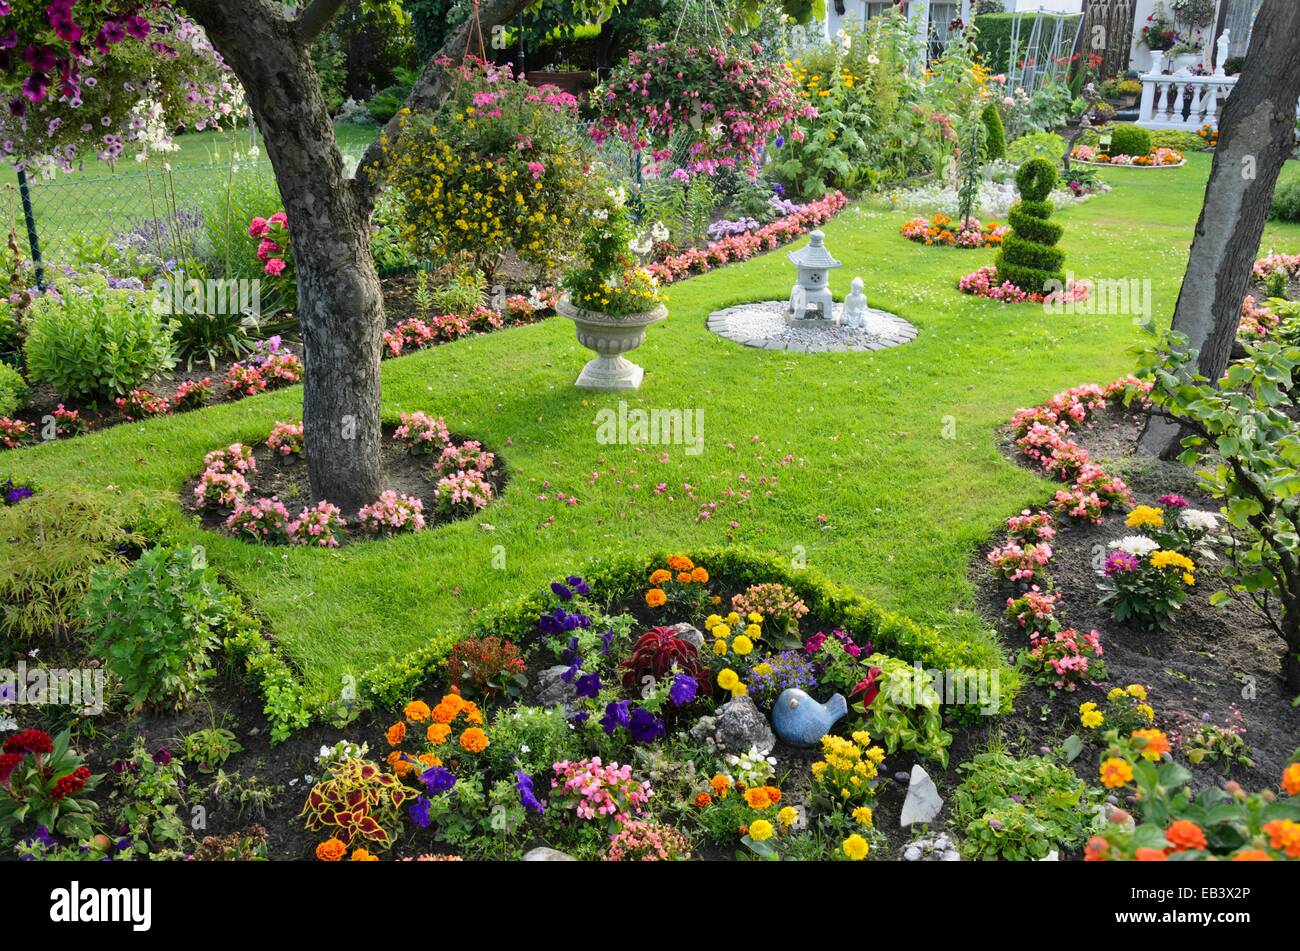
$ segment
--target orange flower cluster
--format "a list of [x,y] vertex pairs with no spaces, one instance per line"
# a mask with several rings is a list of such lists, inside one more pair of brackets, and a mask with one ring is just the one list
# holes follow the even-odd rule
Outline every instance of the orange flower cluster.
[[661,586],[674,581],[681,584],[706,584],[710,579],[709,573],[704,567],[695,565],[690,558],[682,554],[673,554],[667,560],[667,568],[656,568],[649,576],[650,589],[646,592],[645,603],[655,609],[667,603],[667,595]]
[[710,785],[713,790],[715,796],[721,799],[726,797],[732,785],[732,780],[728,777],[721,774],[716,774],[710,781]]
[[318,860],[327,862],[340,861],[347,852],[347,848],[338,838],[330,838],[316,846],[315,855]]
[[478,727],[470,727],[462,733],[459,742],[461,748],[470,753],[479,753],[486,749],[489,743],[486,733]]
[[1283,772],[1281,785],[1284,791],[1290,796],[1296,797],[1300,795],[1300,762],[1290,763]]
[[781,803],[782,794],[778,788],[770,786],[748,788],[743,795],[747,803],[753,810],[762,810]]
[[364,848],[359,847],[353,851],[348,860],[356,862],[366,861],[367,862],[375,862],[379,861],[379,857],[371,853]]
[[1292,820],[1278,819],[1264,824],[1261,828],[1269,836],[1271,847],[1284,852],[1289,858],[1300,859],[1300,824]]
[[1175,852],[1206,849],[1208,843],[1206,837],[1200,826],[1189,820],[1181,819],[1173,822],[1165,831],[1165,837]]

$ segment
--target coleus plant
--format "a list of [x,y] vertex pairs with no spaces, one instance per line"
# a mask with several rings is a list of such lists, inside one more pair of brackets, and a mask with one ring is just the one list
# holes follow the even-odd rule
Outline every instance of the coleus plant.
[[650,629],[637,640],[630,658],[622,664],[626,671],[623,678],[624,689],[639,690],[648,676],[657,683],[664,680],[674,668],[680,673],[694,677],[701,690],[708,690],[712,680],[709,668],[701,659],[695,646],[677,636],[672,628],[657,626]]
[[388,849],[392,843],[392,835],[400,824],[401,808],[407,802],[416,798],[418,793],[402,784],[395,775],[383,770],[373,762],[358,758],[349,758],[331,767],[331,777],[313,786],[300,815],[305,817],[306,829],[313,831],[325,829],[349,848],[357,837],[380,849]]

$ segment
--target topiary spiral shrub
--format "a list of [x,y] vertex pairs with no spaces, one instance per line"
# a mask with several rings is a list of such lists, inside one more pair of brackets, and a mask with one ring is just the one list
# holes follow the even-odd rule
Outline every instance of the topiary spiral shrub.
[[1027,293],[1042,293],[1049,282],[1054,281],[1063,287],[1066,280],[1062,271],[1064,252],[1055,246],[1064,232],[1061,226],[1048,220],[1055,209],[1049,197],[1057,181],[1057,172],[1054,164],[1045,159],[1035,158],[1025,163],[1016,174],[1016,181],[1021,198],[1009,211],[1008,218],[1013,233],[1006,235],[995,263],[999,280],[1009,281]]
[[1112,130],[1110,149],[1110,155],[1128,155],[1136,157],[1146,156],[1152,152],[1152,139],[1149,131],[1136,125],[1128,124],[1119,124]]
[[1007,147],[1004,126],[996,103],[990,102],[984,108],[981,115],[981,120],[985,127],[986,161],[994,161],[1002,159],[1006,156]]

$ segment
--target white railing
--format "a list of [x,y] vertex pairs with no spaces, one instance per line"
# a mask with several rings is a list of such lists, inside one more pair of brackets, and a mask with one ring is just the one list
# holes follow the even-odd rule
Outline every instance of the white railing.
[[[1151,71],[1139,77],[1143,85],[1137,125],[1150,129],[1174,129],[1195,132],[1206,126],[1216,130],[1224,104],[1237,83],[1237,78],[1224,75],[1222,67],[1227,51],[1227,30],[1218,43],[1219,67],[1213,75],[1193,75],[1184,68],[1171,73],[1164,73],[1164,53],[1153,50]],[[1300,117],[1300,103],[1297,103],[1297,117]]]

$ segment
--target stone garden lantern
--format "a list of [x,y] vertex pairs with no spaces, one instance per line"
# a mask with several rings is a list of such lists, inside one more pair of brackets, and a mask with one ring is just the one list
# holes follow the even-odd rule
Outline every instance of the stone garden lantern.
[[798,251],[788,252],[787,257],[797,267],[797,279],[790,296],[787,318],[791,323],[811,317],[810,311],[816,311],[816,317],[828,320],[833,319],[833,300],[829,287],[828,270],[841,267],[841,263],[833,258],[824,246],[824,233],[818,229],[810,233],[810,243]]

